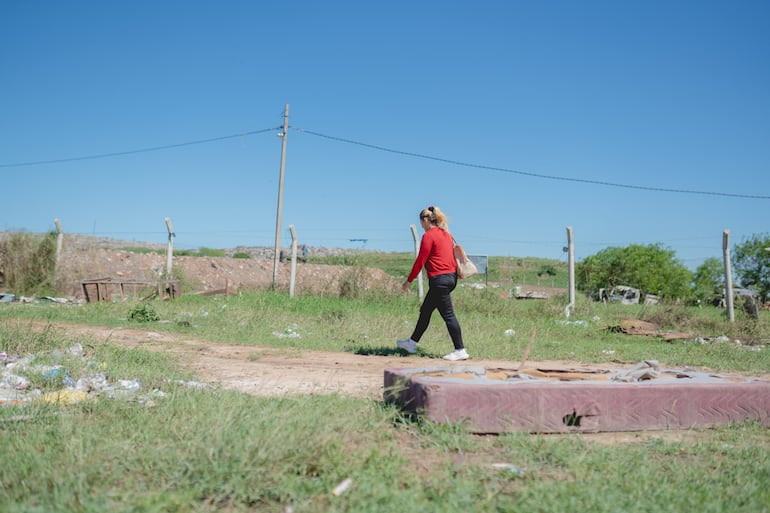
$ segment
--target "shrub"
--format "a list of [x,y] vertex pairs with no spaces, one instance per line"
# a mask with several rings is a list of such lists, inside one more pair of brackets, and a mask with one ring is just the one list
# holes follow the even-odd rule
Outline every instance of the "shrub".
[[160,320],[160,316],[155,310],[152,304],[148,302],[144,302],[131,309],[128,316],[128,320],[139,322],[151,322]]

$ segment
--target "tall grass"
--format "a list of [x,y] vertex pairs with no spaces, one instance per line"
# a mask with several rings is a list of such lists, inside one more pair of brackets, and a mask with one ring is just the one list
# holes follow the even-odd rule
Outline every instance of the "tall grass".
[[14,232],[5,237],[0,238],[0,281],[6,289],[13,290],[18,294],[31,296],[36,295],[43,296],[51,294],[55,289],[56,251],[56,233],[50,232],[42,236],[30,234],[25,232]]

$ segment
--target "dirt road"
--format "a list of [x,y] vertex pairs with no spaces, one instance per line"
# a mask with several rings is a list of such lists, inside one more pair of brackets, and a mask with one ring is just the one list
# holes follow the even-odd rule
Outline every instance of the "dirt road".
[[[298,393],[307,394],[337,393],[378,400],[382,398],[385,368],[408,368],[471,364],[499,368],[516,368],[521,362],[482,360],[452,363],[441,360],[412,355],[407,357],[396,351],[389,355],[361,355],[345,352],[312,351],[298,349],[236,345],[225,342],[212,343],[149,330],[59,324],[56,328],[72,336],[86,336],[94,339],[96,343],[109,341],[127,347],[139,347],[149,350],[166,352],[174,356],[182,366],[193,371],[199,380],[222,388],[260,396],[275,396]],[[528,366],[559,368],[579,366],[573,362],[529,362]]]

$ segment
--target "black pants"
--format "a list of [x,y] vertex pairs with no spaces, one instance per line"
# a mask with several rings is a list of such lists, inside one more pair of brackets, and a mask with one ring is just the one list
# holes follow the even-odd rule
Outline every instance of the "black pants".
[[457,285],[457,276],[453,274],[444,274],[429,278],[429,288],[420,309],[420,314],[411,338],[417,343],[428,328],[433,311],[438,309],[446,325],[455,349],[464,349],[461,327],[454,313],[451,297],[451,293]]

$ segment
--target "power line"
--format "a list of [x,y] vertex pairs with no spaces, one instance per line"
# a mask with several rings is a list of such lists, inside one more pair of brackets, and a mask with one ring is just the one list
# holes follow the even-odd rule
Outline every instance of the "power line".
[[[466,167],[514,174],[536,178],[586,184],[647,191],[737,198],[769,200],[770,196],[685,189],[646,186],[588,179],[574,178],[529,172],[500,167],[475,164],[417,153],[399,150],[325,134],[301,128],[289,127],[294,130],[327,139],[360,146],[390,153]],[[0,164],[0,168],[18,167],[62,163],[113,157],[162,150],[207,143],[283,129],[280,127],[274,127],[260,130],[256,130],[230,135],[174,144],[132,150],[76,157],[6,164]]]
[[132,150],[99,154],[77,157],[25,162],[6,164],[0,164],[0,168],[31,166],[70,162],[105,158],[163,150],[181,147],[208,143],[262,133],[279,129],[280,127],[257,130],[230,135],[186,142]]
[[294,129],[296,130],[320,137],[392,153],[472,168],[503,172],[544,179],[563,181],[630,189],[660,192],[717,196],[750,199],[770,199],[770,196],[705,191],[645,186],[629,184],[623,184],[597,180],[574,178],[541,174],[485,165],[474,164],[421,154],[403,151],[328,135],[304,129]]

